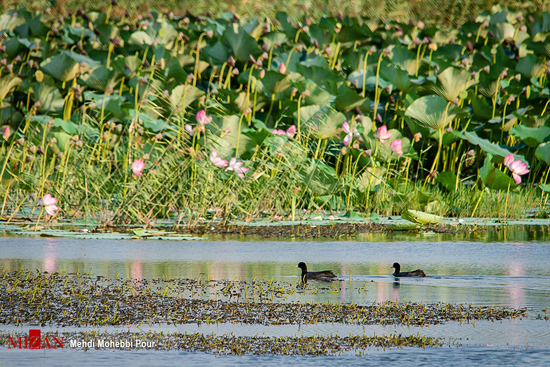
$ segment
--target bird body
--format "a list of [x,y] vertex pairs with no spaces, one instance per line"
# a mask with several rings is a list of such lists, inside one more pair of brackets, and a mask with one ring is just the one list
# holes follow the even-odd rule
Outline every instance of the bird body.
[[393,268],[395,269],[394,273],[392,274],[396,277],[426,277],[426,275],[423,270],[418,269],[413,271],[407,272],[402,272],[400,271],[401,267],[399,263],[394,263],[392,267]]
[[306,264],[304,262],[300,262],[296,267],[301,269],[302,270],[301,279],[304,283],[308,281],[309,280],[325,280],[323,281],[331,280],[336,277],[333,272],[329,270],[314,272],[309,272],[308,273]]

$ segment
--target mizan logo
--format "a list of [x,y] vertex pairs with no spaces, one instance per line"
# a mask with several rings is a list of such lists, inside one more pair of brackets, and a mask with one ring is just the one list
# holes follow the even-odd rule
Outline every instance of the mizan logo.
[[64,348],[64,337],[47,337],[41,338],[41,330],[37,329],[30,329],[29,332],[29,336],[21,337],[14,339],[12,337],[8,337],[8,349],[51,349]]

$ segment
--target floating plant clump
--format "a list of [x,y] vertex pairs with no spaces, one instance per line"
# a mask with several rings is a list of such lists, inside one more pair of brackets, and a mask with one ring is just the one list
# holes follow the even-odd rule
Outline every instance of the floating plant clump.
[[[90,331],[82,332],[44,333],[44,337],[57,336],[63,336],[65,345],[74,348],[87,350],[92,349],[104,349],[101,342],[116,340],[123,345],[114,349],[130,350],[134,349],[175,350],[190,352],[202,352],[220,355],[294,355],[325,356],[347,354],[355,354],[360,355],[368,352],[368,348],[438,347],[449,346],[460,346],[456,341],[417,335],[408,336],[391,334],[386,336],[329,336],[277,337],[220,335],[196,333],[189,334],[185,333],[131,332],[113,332]],[[0,332],[0,346],[6,346],[10,337],[14,338],[22,336],[27,336],[17,332],[8,333]]]
[[[235,323],[269,325],[336,323],[363,325],[432,325],[453,321],[469,323],[478,320],[498,320],[525,317],[526,310],[498,306],[494,307],[439,303],[433,304],[421,304],[409,302],[387,302],[364,305],[349,304],[284,302],[284,295],[296,291],[296,285],[271,281],[222,281],[173,279],[151,281],[93,278],[88,275],[51,274],[22,270],[15,272],[1,271],[2,279],[0,283],[0,318],[4,324],[23,325],[96,326],[113,325],[196,324]],[[317,293],[319,288],[305,286],[298,289]]]

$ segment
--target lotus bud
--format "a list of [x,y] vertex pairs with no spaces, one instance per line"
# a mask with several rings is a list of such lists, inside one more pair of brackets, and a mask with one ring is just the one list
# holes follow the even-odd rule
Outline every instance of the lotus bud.
[[55,124],[55,120],[51,119],[50,119],[47,124],[47,126],[48,128],[54,125]]
[[161,140],[163,139],[163,135],[162,133],[159,133],[154,137],[158,140],[156,141]]
[[102,137],[103,140],[107,140],[109,138],[109,134],[108,132],[104,132],[102,136]]
[[414,45],[417,46],[421,43],[420,39],[419,38],[415,38],[413,41]]
[[302,27],[302,31],[305,33],[308,33],[309,31],[309,26],[306,25]]
[[396,31],[396,36],[399,37],[403,37],[404,35],[404,33],[401,28],[397,27],[395,28],[397,28]]
[[364,157],[369,156],[369,158],[372,154],[372,149],[368,149],[364,151],[363,154]]
[[417,28],[418,28],[422,30],[426,27],[425,26],[424,22],[420,21],[416,24]]
[[285,65],[282,61],[279,66],[279,70],[278,68],[279,73],[284,74],[285,74],[287,70]]
[[265,77],[265,73],[266,73],[265,69],[261,69],[259,75],[260,79],[263,79]]
[[382,118],[380,114],[378,112],[376,115],[376,118],[375,118],[377,122],[382,123]]
[[303,45],[304,44],[300,43],[296,45],[295,50],[297,53],[301,53],[303,50]]
[[293,87],[291,91],[291,96],[294,97],[295,97],[297,92],[298,92],[298,89],[294,87]]
[[234,56],[230,56],[227,61],[227,63],[230,67],[234,67],[235,65],[235,61],[233,57]]
[[[56,171],[61,172],[62,170],[62,166],[60,165],[56,165],[55,168]],[[60,153],[61,155],[62,157],[62,153]],[[59,159],[61,159],[60,157]]]
[[257,63],[256,62],[256,61],[252,55],[249,55],[248,61],[253,64]]
[[258,59],[256,63],[256,67],[259,68],[261,68],[263,65],[262,59]]
[[459,103],[459,99],[460,98],[456,97],[452,100],[452,102],[454,105],[458,105]]
[[147,67],[151,66],[148,60],[146,59],[145,58],[142,65],[145,67]]
[[143,155],[142,159],[144,160],[148,160],[150,157],[150,155],[146,153],[146,154]]
[[435,171],[430,172],[430,176],[435,179],[438,175],[438,172],[434,170]]
[[208,38],[212,38],[214,34],[212,30],[208,30],[207,32],[206,30],[206,34]]
[[505,70],[503,70],[500,74],[500,76],[499,74],[500,79],[504,79],[507,75],[507,71]]
[[476,77],[478,73],[475,71],[474,70],[471,74],[472,78],[475,78]]
[[232,71],[232,75],[234,76],[239,75],[240,72],[239,72],[238,68],[234,68]]
[[317,40],[315,38],[312,43],[312,44],[317,50],[319,47],[319,45]]
[[71,140],[75,142],[79,140],[79,136],[77,135],[75,135],[71,137]]
[[6,65],[8,66],[6,67],[9,72],[12,72],[13,68],[13,64],[8,64],[10,65]]
[[143,127],[140,127],[136,130],[138,135],[143,135],[144,131]]
[[218,94],[218,89],[215,87],[211,90],[211,94]]
[[359,149],[359,141],[357,140],[355,140],[352,146],[353,149]]
[[267,52],[263,52],[261,56],[260,55],[260,59],[268,59],[268,57],[269,57]]
[[481,26],[482,29],[487,28],[489,26],[489,22],[487,20],[483,22]]
[[[95,109],[96,105],[95,102],[91,101],[93,102],[90,102],[88,106],[89,106],[90,109]],[[82,110],[83,112],[85,111],[83,110]],[[107,96],[107,93],[106,94]]]
[[487,65],[481,69],[483,70],[483,71],[487,73],[491,72],[490,71],[490,67],[491,66]]
[[8,126],[4,126],[1,130],[2,130],[2,135],[4,139],[4,140],[8,140],[8,139],[11,135],[11,130],[9,124]]
[[251,114],[252,113],[252,109],[250,107],[248,108],[244,111],[244,115],[247,116]]
[[342,13],[338,13],[337,18],[339,21],[340,22],[344,22],[344,19]]
[[513,102],[515,101],[515,96],[511,95],[507,98],[506,104],[507,103],[509,105]]
[[261,48],[262,48],[263,51],[266,52],[270,49],[269,48],[267,44],[265,43],[264,43]]
[[463,65],[467,65],[468,61],[468,60],[467,58],[463,58],[462,60],[461,58],[461,64]]
[[58,160],[61,160],[63,157],[63,153],[61,152],[59,152],[56,156]]
[[528,19],[530,23],[531,21],[531,23],[535,22],[535,20],[533,16],[531,15],[529,15]]
[[111,95],[114,91],[112,87],[110,86],[106,88],[105,93],[107,95]]
[[346,147],[342,147],[341,152],[341,153],[344,157],[346,155],[348,151]]
[[190,83],[188,84],[192,83],[193,79],[194,79],[194,75],[193,74],[189,74],[187,77],[187,83]]
[[82,148],[81,147],[83,146],[83,142],[80,140],[75,143],[76,147]]
[[23,144],[24,146],[25,140],[23,137],[21,138],[16,141],[17,143],[18,144],[22,146]]
[[414,140],[415,142],[419,142],[422,137],[422,134],[419,132],[418,132],[414,134]]
[[310,92],[307,88],[303,93],[303,98],[308,97],[310,96]]
[[32,145],[29,149],[29,150],[32,154],[36,154],[38,152],[38,148],[36,146]]
[[453,129],[450,125],[446,130],[447,133],[452,133],[453,131]]
[[0,49],[1,52],[6,52],[6,46],[1,46]]
[[526,32],[527,31],[527,27],[524,25],[523,24],[520,28],[521,33],[522,32]]
[[324,52],[328,57],[330,57],[332,53],[332,49],[330,46],[328,47],[324,50]]
[[121,124],[117,124],[115,127],[115,132],[119,133],[119,134],[121,133],[123,129],[123,125]]

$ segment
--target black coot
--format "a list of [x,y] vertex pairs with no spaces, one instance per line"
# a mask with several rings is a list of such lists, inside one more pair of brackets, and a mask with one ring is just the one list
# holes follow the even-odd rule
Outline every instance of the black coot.
[[331,280],[336,277],[332,271],[328,270],[329,271],[308,272],[306,264],[304,262],[300,262],[296,267],[301,269],[302,270],[301,279],[303,282],[307,282],[309,280],[322,280],[326,281]]
[[394,273],[392,274],[396,277],[426,277],[426,275],[423,270],[418,269],[413,271],[407,272],[400,272],[401,267],[399,263],[394,263],[392,267],[393,268],[395,269]]

